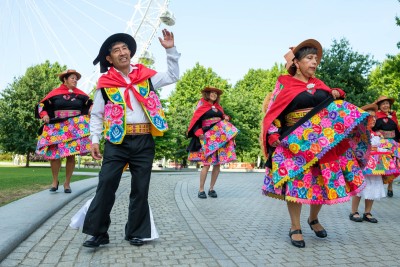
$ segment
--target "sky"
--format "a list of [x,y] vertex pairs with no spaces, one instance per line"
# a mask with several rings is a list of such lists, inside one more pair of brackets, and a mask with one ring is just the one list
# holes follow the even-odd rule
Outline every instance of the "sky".
[[[161,29],[166,28],[174,33],[176,47],[181,54],[180,63],[181,76],[198,63],[207,68],[211,69],[234,86],[251,69],[269,69],[276,63],[284,63],[283,56],[290,46],[294,46],[306,39],[312,38],[318,40],[324,48],[330,48],[334,40],[347,39],[354,51],[363,54],[370,54],[375,60],[382,61],[389,55],[399,54],[396,43],[400,41],[400,27],[395,25],[395,17],[400,15],[400,2],[396,0],[301,0],[288,0],[284,1],[258,0],[237,1],[233,0],[170,0],[168,7],[177,20],[174,26],[160,25],[148,49],[155,58],[154,68],[158,71],[166,71],[165,51],[156,37],[161,36]],[[98,67],[94,67],[92,63],[103,41],[112,34],[118,32],[132,32],[127,26],[127,22],[134,17],[140,17],[133,11],[136,3],[149,1],[127,0],[110,0],[106,1],[90,0],[0,0],[0,91],[12,82],[14,78],[23,75],[28,67],[42,63],[47,59],[52,63],[57,62],[79,71],[82,75],[77,87],[89,91],[86,80],[96,79]],[[168,98],[175,86],[167,86],[161,92],[161,98]],[[153,6],[167,1],[153,1]]]

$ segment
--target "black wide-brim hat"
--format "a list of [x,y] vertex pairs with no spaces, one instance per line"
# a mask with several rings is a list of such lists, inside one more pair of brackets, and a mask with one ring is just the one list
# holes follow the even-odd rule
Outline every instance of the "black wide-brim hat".
[[107,72],[109,67],[111,67],[111,65],[106,59],[107,56],[110,55],[109,49],[112,44],[118,42],[122,42],[126,44],[131,52],[130,58],[131,57],[132,58],[136,52],[137,47],[135,39],[130,35],[125,33],[116,33],[107,38],[102,45],[99,51],[99,53],[95,60],[93,61],[93,65],[95,65],[100,62],[100,72],[102,73]]

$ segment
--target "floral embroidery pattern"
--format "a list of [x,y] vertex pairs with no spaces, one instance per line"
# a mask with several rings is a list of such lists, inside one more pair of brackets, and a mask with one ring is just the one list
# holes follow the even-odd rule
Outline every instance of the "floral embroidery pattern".
[[235,146],[234,139],[239,131],[234,125],[229,122],[222,120],[209,129],[204,135],[204,139],[200,141],[202,145],[202,150],[195,152],[189,152],[188,159],[190,161],[202,161],[204,165],[209,165],[224,164],[236,160]]
[[91,144],[89,137],[89,116],[85,115],[80,115],[82,116],[72,117],[65,121],[57,123],[44,125],[43,132],[38,138],[36,154],[43,155],[45,159],[57,159],[66,157],[72,155],[78,155],[76,154],[84,155],[90,152]]
[[116,144],[120,144],[123,140],[125,133],[125,116],[124,116],[126,109],[126,105],[122,96],[120,93],[118,88],[106,88],[105,90],[110,99],[115,102],[109,101],[104,105],[104,120],[103,124],[105,139],[111,142]]
[[211,128],[204,134],[204,139],[199,141],[202,143],[202,150],[206,157],[210,155],[225,145],[228,141],[233,139],[237,135],[239,131],[234,125],[227,121],[221,120]]
[[393,174],[399,175],[400,173],[400,162],[397,158],[392,156],[390,152],[371,152],[371,154],[366,167],[363,169],[364,175],[395,175]]
[[[350,197],[358,193],[363,187],[363,176],[362,169],[367,163],[369,152],[369,145],[370,135],[366,128],[368,114],[350,103],[337,99],[281,140],[281,146],[277,147],[272,156],[272,169],[266,168],[266,172],[263,189],[264,194],[274,197],[305,204],[332,204],[349,200]],[[348,138],[350,147],[334,161],[322,164],[318,161],[330,150],[340,143],[344,138]]]
[[159,132],[164,132],[168,129],[168,125],[162,107],[161,103],[156,93],[150,90],[150,86],[147,80],[139,84],[138,85],[138,91],[145,99],[145,103],[141,103],[144,108],[144,110],[150,121],[156,128]]
[[202,151],[194,152],[189,152],[188,159],[190,161],[200,161],[205,165],[212,165],[225,164],[230,162],[236,160],[235,145],[234,140],[230,140],[222,147],[217,150],[209,156],[207,158],[205,155]]
[[[368,114],[352,104],[341,100],[336,100],[311,118],[310,120],[305,122],[289,135],[281,140],[281,146],[277,147],[272,158],[272,171],[276,171],[273,177],[275,185],[278,186],[287,180],[295,176],[311,166],[319,159],[348,135],[349,135],[355,126],[356,126],[368,116]],[[368,146],[365,141],[369,142],[368,136],[369,132],[367,132],[365,126],[357,130],[362,132],[363,138],[357,140],[365,142],[356,145],[362,147],[358,151],[362,154],[357,157],[365,157]],[[341,134],[335,132],[333,128],[335,124],[342,125],[346,130]],[[310,151],[314,154],[312,156],[308,151]]]

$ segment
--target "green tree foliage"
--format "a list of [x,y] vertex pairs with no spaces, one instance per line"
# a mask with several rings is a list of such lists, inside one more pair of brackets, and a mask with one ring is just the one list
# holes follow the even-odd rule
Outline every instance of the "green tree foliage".
[[61,66],[57,63],[51,64],[48,60],[45,63],[28,68],[24,76],[14,79],[13,83],[8,85],[1,94],[0,101],[0,146],[4,151],[27,155],[27,161],[26,166],[29,166],[29,154],[35,151],[37,139],[37,132],[40,125],[39,120],[34,117],[34,109],[38,102],[49,92],[54,88],[60,86],[60,81],[56,75],[66,69],[66,66]]
[[371,69],[377,62],[369,55],[363,55],[353,51],[350,46],[349,41],[345,39],[342,39],[338,41],[334,40],[330,49],[325,49],[317,75],[324,82],[331,88],[342,88],[346,93],[346,100],[360,106],[375,100],[378,93],[374,91],[368,91],[369,86],[368,75]]
[[201,97],[201,90],[206,86],[211,86],[219,88],[225,92],[223,93],[221,103],[224,107],[224,96],[229,93],[230,86],[227,81],[218,76],[211,68],[206,68],[197,63],[192,69],[185,72],[177,83],[175,88],[168,100],[166,112],[167,120],[169,125],[169,129],[165,136],[165,142],[160,145],[157,149],[158,157],[166,156],[168,158],[174,159],[180,162],[187,159],[187,155],[186,148],[189,144],[189,140],[186,136],[187,129],[197,103]]
[[383,95],[396,98],[396,100],[393,106],[393,109],[399,111],[400,107],[399,101],[400,101],[399,95],[400,91],[400,75],[399,77],[400,69],[400,54],[394,56],[390,56],[381,64],[377,66],[377,68],[372,71],[369,77],[370,83],[370,91],[375,91],[379,92],[379,95]]
[[263,117],[262,106],[264,99],[274,88],[276,82],[279,75],[285,72],[283,65],[279,66],[276,63],[270,70],[256,69],[250,69],[243,79],[237,82],[233,90],[231,90],[230,94],[224,97],[225,103],[224,107],[227,114],[231,116],[231,122],[240,130],[240,134],[236,137],[236,151],[239,161],[252,162],[256,162],[257,156],[261,155],[259,139],[261,121]]

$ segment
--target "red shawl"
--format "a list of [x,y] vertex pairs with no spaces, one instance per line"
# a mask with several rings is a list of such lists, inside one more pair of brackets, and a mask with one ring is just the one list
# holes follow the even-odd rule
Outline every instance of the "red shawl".
[[[266,113],[263,120],[262,130],[263,150],[267,156],[267,147],[268,143],[266,139],[267,133],[272,123],[291,102],[297,95],[307,90],[308,90],[307,85],[310,84],[314,84],[313,89],[320,89],[331,93],[332,89],[327,86],[320,80],[316,78],[310,78],[307,83],[294,78],[290,75],[281,75],[278,79],[277,83],[281,83],[280,84],[283,88],[274,101],[271,97],[272,104]],[[344,97],[345,94],[343,90],[337,88],[333,88],[340,92],[341,97]]]
[[[68,91],[70,90],[66,85],[62,84],[61,83],[60,87],[54,89],[42,99],[39,103],[41,103],[50,98],[57,95],[61,95],[72,94]],[[76,94],[81,95],[88,96],[86,93],[75,87],[74,89],[73,87],[73,91],[72,93]]]
[[224,111],[222,107],[217,103],[212,104],[207,101],[203,98],[201,98],[198,103],[197,106],[196,110],[195,110],[192,118],[189,125],[187,133],[188,134],[195,124],[204,113],[211,109],[212,109],[213,106],[219,110],[224,114]]
[[124,94],[124,98],[128,107],[132,109],[129,96],[129,90],[131,90],[138,101],[144,104],[145,100],[144,97],[133,88],[133,84],[138,84],[154,76],[157,72],[153,70],[148,68],[141,64],[136,64],[132,71],[128,75],[132,83],[127,84],[125,80],[120,73],[116,71],[114,67],[111,67],[106,74],[104,74],[98,79],[97,89],[103,88],[120,87],[125,87],[126,89]]
[[386,118],[390,119],[396,123],[397,126],[400,131],[400,128],[397,117],[396,112],[392,111],[391,114],[390,112],[391,118],[390,118],[387,116],[389,115],[384,112],[379,110],[379,111],[376,112],[376,118],[378,119],[382,118]]
[[[396,112],[392,111],[392,112],[389,113],[391,114],[385,114],[387,113],[380,110],[379,109],[376,113],[376,118],[379,119],[386,118],[390,119],[396,123],[397,127],[399,127],[399,121],[397,119]],[[390,118],[387,116],[389,115],[393,116]]]

